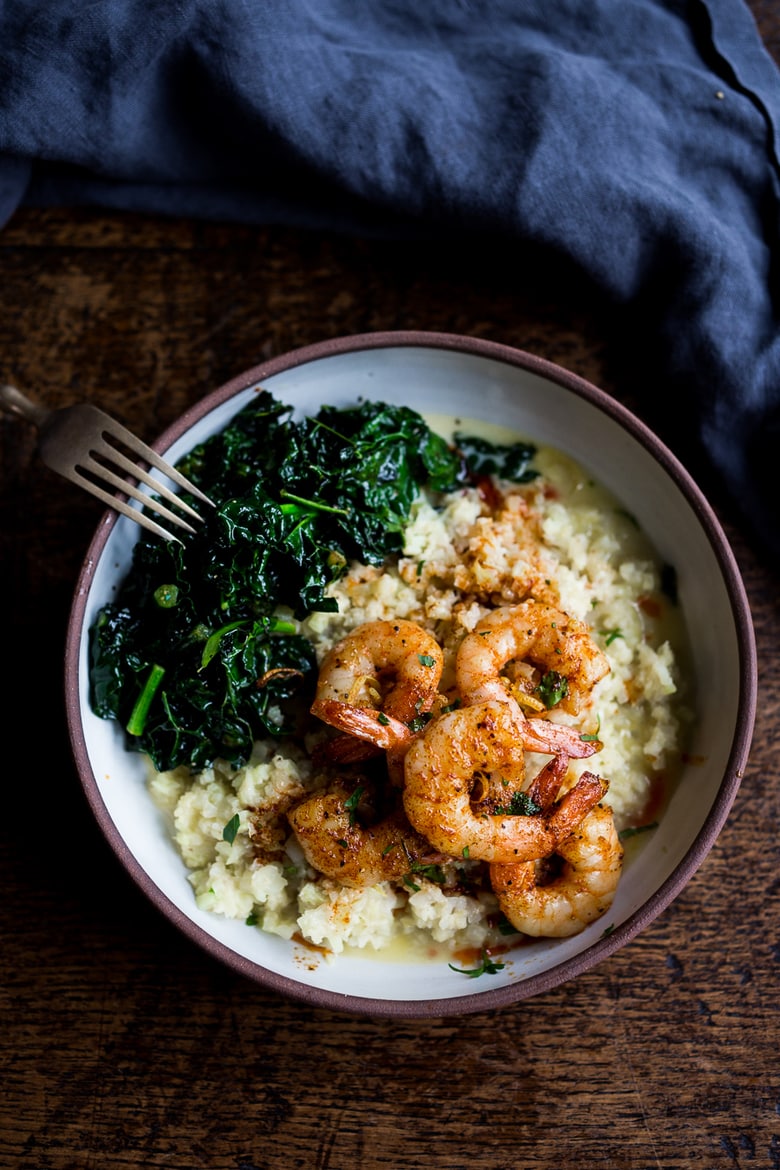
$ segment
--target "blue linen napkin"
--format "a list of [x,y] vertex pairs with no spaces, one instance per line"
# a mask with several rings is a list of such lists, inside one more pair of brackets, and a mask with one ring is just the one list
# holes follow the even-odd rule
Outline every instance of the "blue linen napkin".
[[768,555],[780,565],[780,490],[773,462],[780,442],[780,248],[778,216],[780,77],[742,0],[235,0],[109,0],[85,7],[70,0],[5,0],[0,5],[0,225],[21,205],[87,205],[255,224],[282,224],[387,236],[453,235],[507,241],[541,265],[563,264],[577,279],[571,289],[596,289],[626,322],[635,367],[653,371],[642,387],[647,410],[674,449],[702,454],[715,486],[733,501]]

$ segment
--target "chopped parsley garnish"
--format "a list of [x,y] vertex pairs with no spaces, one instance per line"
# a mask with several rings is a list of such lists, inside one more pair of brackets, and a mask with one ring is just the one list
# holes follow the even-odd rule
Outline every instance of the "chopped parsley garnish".
[[444,884],[446,879],[444,871],[441,865],[433,864],[426,864],[417,862],[413,862],[410,868],[410,872],[437,884]]
[[612,628],[614,629],[600,631],[601,635],[605,638],[605,645],[608,646],[618,638],[624,638],[623,632],[618,628]]
[[496,962],[490,958],[487,952],[483,950],[481,954],[481,962],[479,966],[472,969],[463,969],[455,967],[453,964],[448,964],[453,971],[463,974],[471,978],[475,978],[485,974],[496,974],[505,968],[505,964],[501,962]]
[[240,826],[240,816],[236,812],[225,825],[222,832],[222,839],[231,844],[234,842]]
[[496,806],[495,815],[529,816],[537,814],[541,811],[541,807],[525,792],[518,791],[513,794],[508,805],[504,806]]
[[598,742],[599,738],[601,722],[600,714],[597,718],[597,728],[595,733],[584,733],[580,735],[580,740],[584,742]]
[[568,678],[556,671],[549,671],[544,675],[535,689],[536,692],[549,710],[569,695]]
[[349,813],[349,821],[350,827],[354,826],[356,822],[358,805],[363,795],[365,790],[362,785],[358,785],[350,796],[343,802],[345,810]]
[[435,657],[425,654],[418,654],[418,659],[422,666],[431,667],[435,666]]
[[401,843],[405,854],[409,862],[409,870],[403,878],[403,882],[416,893],[421,888],[415,883],[412,875],[417,875],[437,884],[444,884],[446,877],[443,868],[439,865],[415,861],[406,843],[402,838]]

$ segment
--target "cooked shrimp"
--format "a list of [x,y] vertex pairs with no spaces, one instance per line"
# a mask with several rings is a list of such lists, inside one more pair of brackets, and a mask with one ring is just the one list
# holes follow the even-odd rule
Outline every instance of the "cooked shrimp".
[[367,746],[362,749],[337,740],[321,752],[335,762],[367,759],[379,749],[387,750],[386,720],[404,725],[430,710],[436,697],[443,666],[443,653],[435,639],[415,623],[399,619],[373,621],[359,626],[330,649],[321,663],[312,714],[346,734],[363,740]]
[[365,791],[361,781],[350,783],[339,779],[323,791],[309,797],[288,813],[288,820],[309,864],[321,873],[345,886],[356,888],[374,885],[382,881],[399,881],[406,875],[415,861],[429,857],[433,852],[429,843],[416,833],[410,825],[402,807],[398,805],[374,823],[366,823],[360,812]]
[[[380,706],[384,714],[407,724],[421,713],[429,711],[436,696],[443,665],[443,652],[433,636],[413,622],[402,620],[378,620],[361,625],[337,643],[326,655],[321,665],[312,713],[323,718],[324,704],[334,702],[348,706]],[[367,695],[375,700],[375,704],[366,704]]]
[[[623,849],[618,838],[611,809],[604,803],[592,809],[568,837],[557,845],[552,858],[516,864],[494,864],[490,866],[491,883],[502,911],[516,929],[527,936],[564,937],[574,935],[605,913],[612,903],[622,870]],[[560,865],[560,872],[550,877],[555,861]]]
[[522,719],[518,717],[516,705],[505,702],[489,702],[445,713],[432,720],[410,746],[405,756],[403,802],[409,821],[438,851],[448,856],[503,862],[535,859],[553,851],[606,792],[606,783],[589,773],[548,810],[534,815],[490,814],[473,808],[473,787],[477,780],[481,791],[495,792],[500,782],[506,791],[520,790],[524,779],[524,755],[521,743]]
[[528,662],[537,668],[565,679],[565,693],[557,706],[574,715],[580,711],[597,683],[610,671],[609,662],[594,642],[587,626],[554,606],[529,599],[516,606],[498,608],[488,613],[462,642],[456,658],[456,677],[458,688],[464,703],[480,703],[491,700],[506,701],[509,692],[508,683],[500,677],[502,669],[510,662]]

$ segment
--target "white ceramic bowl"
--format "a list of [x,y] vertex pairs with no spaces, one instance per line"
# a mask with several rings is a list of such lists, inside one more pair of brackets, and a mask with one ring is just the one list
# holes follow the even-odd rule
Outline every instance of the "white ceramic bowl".
[[258,366],[210,394],[160,437],[154,447],[172,461],[224,426],[260,384],[307,415],[323,404],[351,405],[360,397],[495,422],[566,452],[584,466],[634,514],[664,560],[674,564],[693,653],[697,715],[691,754],[704,760],[684,772],[651,843],[625,871],[610,914],[571,939],[533,941],[502,957],[506,966],[497,974],[469,980],[442,963],[420,965],[338,956],[334,963],[312,962],[311,951],[198,909],[183,865],[148,794],[140,757],[125,750],[118,724],[95,717],[88,704],[88,629],[129,565],[138,526],[109,512],[102,520],[87,553],[73,602],[66,653],[66,703],[72,745],[86,796],[117,857],[156,906],[191,939],[232,968],[279,992],[330,1008],[374,1015],[433,1016],[490,1010],[541,992],[576,976],[622,947],[664,910],[696,871],[717,837],[735,797],[747,758],[755,709],[755,649],[748,605],[731,551],[711,508],[682,466],[642,423],[598,389],[550,363],[502,345],[457,336],[420,333],[389,333],[351,337],[301,349]]

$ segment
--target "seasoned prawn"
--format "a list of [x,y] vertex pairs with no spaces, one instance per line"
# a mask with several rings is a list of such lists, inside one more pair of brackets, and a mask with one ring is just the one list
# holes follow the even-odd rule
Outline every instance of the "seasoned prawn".
[[350,783],[338,779],[326,789],[307,798],[287,814],[289,822],[309,864],[321,873],[347,887],[358,888],[370,886],[382,881],[399,881],[406,875],[414,862],[431,856],[432,850],[428,842],[413,830],[400,804],[373,823],[362,815],[365,789],[360,781]]
[[506,701],[511,692],[500,674],[509,662],[526,662],[565,681],[562,697],[557,705],[564,711],[575,715],[581,710],[595,686],[609,671],[609,663],[592,638],[587,625],[553,606],[531,599],[514,606],[498,608],[488,613],[464,639],[459,648],[456,661],[456,682],[464,703],[479,703],[491,700]]
[[[551,858],[517,864],[494,864],[490,866],[491,883],[503,913],[516,929],[527,936],[566,937],[579,933],[590,923],[605,913],[612,903],[622,870],[623,850],[617,834],[611,809],[604,803],[592,809],[567,838],[558,844]],[[560,866],[560,872],[552,872],[556,864]]]
[[398,619],[373,621],[357,627],[332,647],[323,659],[311,713],[343,733],[339,737],[321,745],[317,754],[323,759],[338,764],[364,761],[385,751],[392,780],[399,783],[403,755],[412,735],[407,725],[420,715],[429,712],[436,697],[443,666],[443,653],[435,638],[414,622]]
[[405,756],[403,802],[410,823],[436,850],[448,856],[502,862],[531,860],[551,853],[605,794],[606,783],[588,772],[569,792],[542,814],[487,813],[474,807],[474,787],[494,793],[500,783],[506,792],[521,790],[525,769],[521,738],[522,718],[516,705],[503,701],[465,707],[437,716],[412,742]]
[[[328,721],[335,709],[342,716],[344,707],[379,706],[384,714],[405,723],[430,710],[436,696],[443,665],[443,653],[435,638],[415,623],[403,620],[378,620],[361,625],[332,647],[321,663],[312,713]],[[326,705],[334,702],[343,706],[333,709]],[[368,704],[367,697],[375,701]]]

